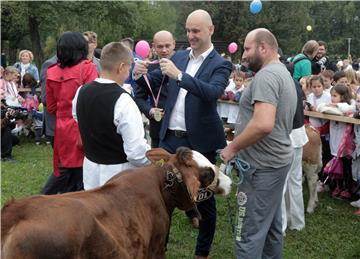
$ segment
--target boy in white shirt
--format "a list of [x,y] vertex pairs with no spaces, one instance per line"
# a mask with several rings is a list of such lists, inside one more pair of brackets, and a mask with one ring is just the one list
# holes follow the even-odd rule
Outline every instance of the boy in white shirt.
[[106,45],[103,49],[101,55],[100,63],[102,71],[101,77],[79,88],[74,98],[72,110],[73,116],[78,122],[85,155],[83,166],[83,178],[85,190],[94,188],[102,185],[114,175],[126,169],[146,165],[150,163],[145,156],[145,152],[150,149],[144,138],[144,131],[140,111],[131,96],[121,87],[128,76],[132,60],[132,55],[131,50],[122,43],[117,42],[113,42]]

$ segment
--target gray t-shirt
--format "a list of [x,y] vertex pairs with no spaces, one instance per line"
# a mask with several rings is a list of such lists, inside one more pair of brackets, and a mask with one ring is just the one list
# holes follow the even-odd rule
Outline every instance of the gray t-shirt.
[[276,63],[267,65],[258,72],[248,87],[244,91],[240,100],[240,105],[235,132],[235,136],[242,132],[252,117],[254,112],[254,105],[256,101],[260,102],[269,103],[276,106],[276,111],[275,124],[271,133],[256,143],[240,151],[239,154],[241,158],[250,163],[251,167],[256,169],[279,168],[286,166],[292,162],[293,152],[289,135],[292,129],[294,115],[296,110],[297,102],[297,95],[293,80],[290,74],[284,65],[280,63]]

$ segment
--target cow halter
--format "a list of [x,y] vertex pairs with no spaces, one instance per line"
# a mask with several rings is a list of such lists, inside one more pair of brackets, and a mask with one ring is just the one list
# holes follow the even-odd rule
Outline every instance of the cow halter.
[[183,190],[184,191],[188,193],[188,197],[191,202],[191,203],[196,214],[196,216],[199,220],[202,218],[200,213],[197,207],[196,203],[192,198],[191,194],[188,189],[186,185],[183,180],[182,176],[180,172],[177,168],[172,166],[172,170],[168,170],[167,168],[166,174],[165,185],[163,189],[164,190],[165,190],[174,186],[174,183],[177,182]]
[[179,170],[175,167],[173,167],[172,170],[167,170],[166,174],[165,185],[163,189],[164,190],[168,188],[170,188],[174,185],[175,181],[180,184],[184,184],[183,181],[182,176]]

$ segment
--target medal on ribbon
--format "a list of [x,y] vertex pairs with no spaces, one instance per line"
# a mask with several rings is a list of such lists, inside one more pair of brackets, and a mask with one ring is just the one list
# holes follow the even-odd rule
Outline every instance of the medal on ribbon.
[[155,120],[155,121],[160,122],[162,118],[162,115],[160,110],[156,108],[155,112],[154,112],[153,116]]
[[150,85],[150,83],[148,79],[147,75],[144,75],[144,78],[147,85],[152,96],[154,103],[154,108],[155,110],[153,114],[153,117],[155,121],[160,122],[162,118],[162,109],[158,108],[157,108],[159,101],[160,95],[164,80],[165,76],[163,76],[159,90],[157,94],[157,95],[156,99],[155,96]]

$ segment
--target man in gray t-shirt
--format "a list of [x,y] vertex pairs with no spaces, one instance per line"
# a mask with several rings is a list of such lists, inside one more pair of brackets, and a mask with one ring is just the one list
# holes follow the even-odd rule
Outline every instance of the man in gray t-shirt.
[[281,203],[283,186],[293,158],[293,150],[289,135],[291,131],[297,103],[297,96],[293,80],[284,65],[280,63],[277,55],[278,43],[272,32],[262,28],[251,31],[245,38],[243,59],[256,74],[248,88],[244,91],[240,101],[240,107],[234,140],[221,152],[225,163],[237,155],[250,164],[250,170],[244,174],[244,180],[238,187],[237,201],[239,206],[237,225],[235,230],[236,258],[282,258],[282,240]]
[[235,135],[239,135],[245,128],[253,116],[256,102],[260,102],[270,104],[275,107],[276,110],[274,126],[270,133],[255,143],[239,151],[240,157],[249,163],[252,168],[260,169],[271,168],[280,168],[289,164],[292,159],[292,148],[289,135],[292,129],[293,119],[297,101],[297,96],[295,90],[294,83],[285,66],[281,63],[270,64],[262,68],[256,75],[248,87],[244,91],[240,103],[240,107],[235,130]]

